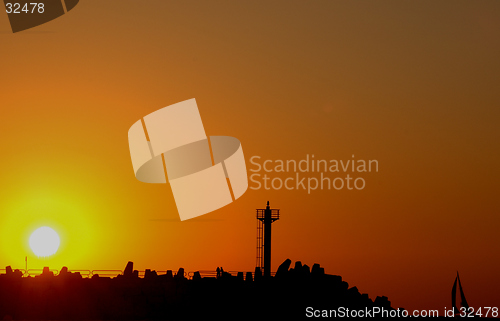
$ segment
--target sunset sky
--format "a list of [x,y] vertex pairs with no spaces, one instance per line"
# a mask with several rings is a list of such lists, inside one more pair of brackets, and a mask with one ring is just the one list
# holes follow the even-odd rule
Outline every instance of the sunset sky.
[[[328,274],[336,274],[371,297],[387,295],[393,306],[409,309],[451,308],[450,291],[458,269],[468,302],[473,307],[500,305],[500,169],[500,1],[329,1],[135,1],[130,0],[82,1],[70,12],[42,26],[13,34],[6,14],[0,14],[0,153],[0,267],[24,268],[26,255],[30,268],[123,269],[130,259],[137,269],[212,270],[221,265],[226,271],[254,271],[256,250],[256,208],[264,208],[267,201],[281,210],[281,219],[273,224],[273,271],[287,258],[310,265],[320,263]],[[133,123],[157,109],[195,97],[207,135],[227,135],[240,139],[248,170],[254,169],[249,158],[259,155],[262,160],[303,160],[308,154],[324,160],[378,160],[379,172],[358,173],[367,183],[362,190],[252,190],[228,206],[198,218],[181,222],[168,184],[145,184],[134,177],[126,133]],[[60,251],[47,259],[37,258],[29,248],[28,238],[40,226],[51,226],[61,237]],[[267,173],[284,178],[291,174]],[[326,173],[333,178],[344,173]]]

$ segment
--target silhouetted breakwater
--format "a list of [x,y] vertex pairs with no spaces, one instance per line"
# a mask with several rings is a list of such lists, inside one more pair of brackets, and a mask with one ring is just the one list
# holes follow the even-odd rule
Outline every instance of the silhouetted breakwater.
[[353,309],[371,308],[375,306],[392,310],[387,297],[378,297],[373,301],[365,294],[361,294],[356,287],[350,287],[340,276],[324,274],[324,269],[317,264],[311,268],[296,261],[294,268],[290,268],[291,260],[286,260],[279,267],[274,277],[264,278],[258,268],[254,273],[239,273],[232,275],[223,271],[216,277],[203,277],[199,272],[195,272],[191,279],[187,279],[182,267],[175,275],[172,271],[159,275],[154,271],[147,270],[143,278],[139,278],[139,272],[133,269],[133,263],[129,262],[122,275],[112,278],[95,275],[90,278],[84,278],[78,273],[72,273],[63,267],[56,277],[47,267],[41,275],[34,277],[23,277],[21,271],[13,271],[8,266],[5,274],[0,274],[0,318],[11,317],[15,320],[66,320],[70,319],[83,320],[175,320],[196,319],[200,320],[208,318],[239,320],[243,319],[276,320],[287,318],[294,319],[305,318],[306,307],[317,309],[334,309],[338,307]]

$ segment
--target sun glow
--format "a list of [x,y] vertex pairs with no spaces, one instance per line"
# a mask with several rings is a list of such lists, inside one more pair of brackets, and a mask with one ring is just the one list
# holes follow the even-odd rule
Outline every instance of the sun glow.
[[50,227],[45,226],[39,228],[32,233],[29,239],[29,243],[30,247],[36,256],[40,257],[47,257],[52,255],[56,253],[59,247],[60,243],[60,239],[57,233]]

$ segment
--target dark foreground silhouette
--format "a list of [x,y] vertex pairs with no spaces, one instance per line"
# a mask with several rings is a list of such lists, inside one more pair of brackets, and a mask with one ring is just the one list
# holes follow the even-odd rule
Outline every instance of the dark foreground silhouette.
[[311,268],[296,261],[294,268],[290,268],[291,260],[286,260],[279,267],[274,277],[264,278],[258,269],[253,273],[232,275],[226,272],[218,273],[218,277],[202,277],[199,272],[195,272],[191,279],[187,279],[182,268],[174,275],[171,270],[160,276],[154,271],[147,270],[143,278],[139,277],[138,271],[133,271],[133,263],[129,262],[123,274],[113,278],[94,276],[90,278],[84,278],[78,273],[71,273],[64,267],[56,277],[46,268],[40,276],[32,277],[23,277],[21,272],[7,267],[7,274],[0,274],[0,318],[19,320],[66,320],[70,319],[85,320],[178,320],[194,319],[203,320],[210,318],[233,320],[281,320],[287,318],[291,320],[306,318],[306,307],[331,310],[340,307],[355,309],[378,307],[393,311],[387,297],[378,297],[373,301],[365,294],[361,294],[356,287],[350,287],[340,276],[324,274],[324,269],[317,264]]

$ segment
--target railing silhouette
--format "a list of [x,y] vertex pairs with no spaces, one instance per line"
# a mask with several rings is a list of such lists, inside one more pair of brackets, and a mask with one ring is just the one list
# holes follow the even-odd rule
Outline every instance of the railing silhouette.
[[[99,275],[99,277],[108,277],[112,278],[123,274],[123,270],[94,270],[76,269],[72,269],[67,272],[75,273],[79,273],[84,278],[91,278],[95,275]],[[201,277],[217,277],[217,274],[216,270],[200,270],[198,271],[194,271],[184,272],[184,278],[192,279],[195,273],[199,272]],[[18,270],[21,272],[23,277],[32,277],[41,275],[43,273],[43,269],[12,269],[12,271]],[[235,277],[239,272],[243,273],[244,278],[246,278],[247,272],[243,271],[223,271],[229,274]],[[167,274],[168,270],[150,270],[155,272],[159,275],[163,275]],[[59,275],[60,270],[54,269],[49,269],[55,276]],[[145,270],[138,271],[139,277],[143,278],[145,275]],[[6,274],[7,270],[5,269],[0,269],[0,274]],[[170,270],[175,277],[177,274],[174,270]],[[252,274],[252,278],[255,278],[255,272],[249,272]],[[271,276],[275,276],[275,272],[271,272]]]
[[85,278],[89,278],[93,275],[91,270],[68,270],[68,272],[75,273],[80,273],[81,276]]
[[[123,271],[121,270],[68,270],[68,272],[80,272],[81,277],[85,277],[90,278],[95,275],[99,275],[101,277],[115,277],[119,275],[123,275]],[[152,270],[150,271],[155,271],[158,275],[162,275],[167,274],[168,270]],[[138,273],[139,277],[143,278],[145,275],[146,271],[144,270],[139,270]],[[178,275],[172,269],[173,276]],[[187,277],[189,273],[185,272],[184,271],[184,276]]]
[[91,273],[90,277],[94,276],[95,275],[99,275],[99,277],[115,277],[123,274],[123,271],[121,270],[92,270]]
[[[200,270],[198,271],[192,271],[188,272],[189,279],[193,278],[195,272],[199,272],[201,277],[217,277],[217,272],[214,270]],[[239,272],[243,272],[243,277],[246,278],[246,274],[249,272],[242,271],[224,271],[224,273],[228,273],[233,276],[236,276]],[[255,278],[255,272],[250,272],[252,274],[252,278]],[[276,272],[271,272],[271,276],[275,276]]]
[[[42,274],[43,273],[43,269],[28,269],[25,275],[24,273],[23,276],[37,276]],[[55,269],[49,269],[49,271],[56,275],[59,273],[59,270]]]
[[[24,276],[26,275],[27,271],[24,269],[12,269],[12,271],[19,270],[23,275]],[[0,269],[0,274],[6,274],[7,270],[5,269]]]
[[214,270],[201,270],[199,271],[192,271],[188,272],[188,276],[191,280],[193,277],[195,272],[199,272],[201,277],[215,277],[217,276],[217,272]]

